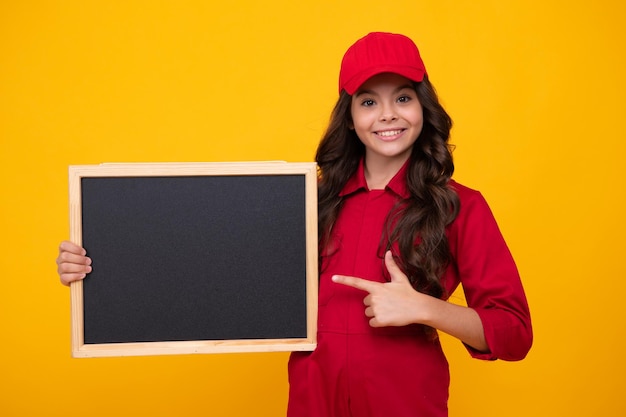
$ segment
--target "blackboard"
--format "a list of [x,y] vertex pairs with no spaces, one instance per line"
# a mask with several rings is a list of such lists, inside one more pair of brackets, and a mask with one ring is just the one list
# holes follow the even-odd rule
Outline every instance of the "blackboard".
[[93,271],[83,282],[72,283],[72,354],[77,357],[234,352],[311,350],[315,347],[317,292],[317,215],[316,166],[312,163],[242,163],[128,164],[70,166],[70,207],[71,239],[86,249],[93,262]]

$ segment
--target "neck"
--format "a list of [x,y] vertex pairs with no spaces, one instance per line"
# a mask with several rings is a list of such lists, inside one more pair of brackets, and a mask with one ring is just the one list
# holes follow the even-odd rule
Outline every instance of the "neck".
[[366,155],[365,162],[365,178],[369,189],[371,190],[384,189],[392,178],[394,177],[408,159],[408,156],[400,158],[386,158]]

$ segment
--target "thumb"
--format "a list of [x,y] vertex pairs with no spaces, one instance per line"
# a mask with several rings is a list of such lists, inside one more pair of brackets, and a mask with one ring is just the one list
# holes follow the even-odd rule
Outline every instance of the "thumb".
[[385,264],[389,273],[391,278],[391,282],[409,282],[408,278],[400,269],[395,261],[391,251],[387,251],[385,254]]

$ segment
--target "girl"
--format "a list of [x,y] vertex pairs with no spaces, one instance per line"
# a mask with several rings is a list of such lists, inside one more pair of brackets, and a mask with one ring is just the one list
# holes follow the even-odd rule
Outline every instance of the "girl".
[[[519,360],[525,357],[532,343],[532,330],[527,302],[516,266],[489,208],[481,194],[451,180],[454,168],[448,141],[452,121],[440,104],[415,44],[402,34],[370,33],[351,46],[343,57],[339,79],[340,95],[327,130],[317,150],[316,160],[320,169],[319,190],[320,287],[319,294],[318,345],[314,352],[293,352],[288,364],[290,386],[288,417],[446,417],[449,380],[448,366],[437,336],[437,331],[448,333],[463,342],[473,358]],[[59,274],[64,284],[83,278],[92,270],[84,249],[63,241],[57,261]],[[459,306],[445,301],[461,283],[469,306]]]

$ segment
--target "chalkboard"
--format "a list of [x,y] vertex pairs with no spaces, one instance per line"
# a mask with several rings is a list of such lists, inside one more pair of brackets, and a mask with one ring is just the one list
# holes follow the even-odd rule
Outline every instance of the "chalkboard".
[[128,164],[70,166],[70,209],[71,239],[86,249],[93,262],[93,272],[83,281],[72,284],[72,354],[76,357],[235,352],[312,350],[315,346],[317,303],[317,214],[316,167],[314,163],[242,163]]

